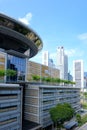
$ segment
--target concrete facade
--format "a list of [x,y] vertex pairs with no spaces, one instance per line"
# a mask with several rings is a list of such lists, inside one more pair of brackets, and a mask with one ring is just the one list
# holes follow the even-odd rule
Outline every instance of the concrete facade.
[[17,84],[0,84],[0,130],[22,130],[22,87]]
[[60,73],[59,69],[55,68],[52,68],[48,66],[44,65],[31,61],[27,62],[27,80],[30,81],[32,80],[32,75],[37,75],[41,77],[47,77],[56,78],[60,78]]
[[[0,70],[1,72],[4,71],[8,69],[16,71],[16,75],[14,76],[8,76],[6,75],[1,77],[1,74],[0,77],[0,83],[4,82],[7,83],[17,83],[24,82],[26,81],[27,71],[27,63],[28,59],[34,56],[43,48],[43,44],[41,39],[36,32],[35,32],[30,28],[22,23],[4,14],[0,13]],[[22,91],[22,87],[19,86],[21,85],[13,84],[3,84],[5,85],[0,84],[0,130],[22,130]]]
[[28,84],[25,89],[25,108],[24,113],[26,120],[30,120],[31,121],[36,122],[42,125],[43,129],[44,128],[52,124],[52,123],[49,112],[50,108],[54,107],[56,104],[61,103],[66,103],[64,102],[70,103],[75,110],[76,112],[80,110],[80,88],[71,87],[65,86],[50,86],[50,85]]

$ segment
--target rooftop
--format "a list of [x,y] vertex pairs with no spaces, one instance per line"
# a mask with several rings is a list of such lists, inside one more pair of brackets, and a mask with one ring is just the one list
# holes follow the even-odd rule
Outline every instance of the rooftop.
[[11,50],[18,51],[16,52],[22,53],[26,53],[26,51],[30,49],[29,56],[29,58],[33,57],[35,55],[42,49],[43,45],[41,38],[37,35],[38,34],[31,29],[31,28],[16,20],[12,18],[10,18],[10,17],[0,13],[0,48],[2,48],[6,50],[6,51]]

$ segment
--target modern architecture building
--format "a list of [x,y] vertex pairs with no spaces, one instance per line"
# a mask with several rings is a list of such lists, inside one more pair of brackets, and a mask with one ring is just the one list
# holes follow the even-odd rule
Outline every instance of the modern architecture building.
[[76,87],[78,88],[71,86],[72,87],[68,86],[59,86],[45,85],[37,84],[31,83],[33,84],[28,84],[28,86],[26,86],[25,91],[25,114],[26,120],[29,120],[35,122],[39,124],[44,128],[49,127],[47,126],[52,125],[52,121],[50,117],[49,110],[50,112],[50,108],[51,108],[58,104],[59,103],[70,103],[72,107],[73,107],[76,112],[80,110],[81,106],[80,105],[80,88]]
[[76,86],[77,87],[81,87],[82,92],[83,91],[84,85],[84,73],[83,60],[76,60],[74,61],[73,62],[73,79],[76,83],[75,87]]
[[87,93],[87,72],[84,72],[84,91],[86,91]]
[[64,47],[62,46],[60,47],[58,47],[57,50],[57,66],[60,71],[60,78],[63,79],[68,80],[68,58],[64,51]]
[[57,68],[56,67],[54,63],[53,59],[49,59],[49,67],[53,68]]
[[42,64],[48,66],[49,66],[49,52],[47,51],[43,51],[42,56]]
[[32,79],[32,75],[37,75],[41,77],[49,77],[56,78],[60,78],[60,72],[57,68],[51,67],[41,64],[31,61],[26,62],[28,63],[27,66],[28,70],[27,68],[27,81],[31,81]]
[[[25,84],[27,73],[27,65],[28,59],[34,56],[42,49],[43,45],[41,40],[39,36],[30,28],[26,26],[22,23],[15,20],[16,19],[10,18],[10,17],[0,13],[0,70],[5,70],[9,69],[17,71],[15,76],[6,76],[0,77],[0,82],[6,82],[6,84],[0,84],[0,130],[22,130],[22,124],[24,121],[26,125],[26,121],[23,113],[23,117],[22,114],[24,111],[24,102],[21,100],[25,98],[24,97],[24,95],[22,99],[22,88],[20,84],[23,83],[22,85],[25,86]],[[12,85],[13,81],[15,83],[17,83]],[[7,84],[8,81],[11,84]],[[18,84],[19,82],[19,86]],[[22,104],[23,102],[23,106]],[[24,89],[23,90],[24,92]],[[23,122],[22,121],[23,119]]]
[[[60,75],[59,74],[59,70],[55,69],[54,69],[50,71],[49,67],[45,66],[35,63],[29,62],[28,59],[34,56],[41,50],[43,46],[42,42],[40,38],[33,30],[26,26],[22,23],[15,20],[5,15],[0,13],[0,70],[4,70],[9,69],[17,71],[15,76],[7,76],[1,77],[1,83],[2,81],[6,82],[0,85],[0,130],[39,130],[41,127],[44,128],[52,124],[52,122],[49,113],[50,108],[54,106],[59,103],[63,103],[66,102],[70,103],[75,110],[75,111],[79,111],[80,107],[80,99],[79,94],[80,88],[78,87],[61,86],[43,85],[40,83],[34,84],[36,83],[31,83],[27,82],[28,76],[32,74],[40,74],[40,76],[47,76],[50,74],[55,77]],[[64,60],[63,58],[63,62],[65,63]]]
[[22,86],[21,86],[17,84],[0,84],[0,130],[22,130]]
[[69,81],[73,81],[73,77],[69,71],[68,73],[68,79]]
[[25,81],[26,79],[27,67],[26,69],[27,57],[28,59],[34,56],[42,49],[43,45],[41,40],[37,34],[31,29],[20,22],[17,21],[5,15],[0,13],[0,53],[0,68],[7,69],[11,69],[16,71],[17,73],[17,75],[12,77],[5,77],[5,81],[7,82],[14,81]]

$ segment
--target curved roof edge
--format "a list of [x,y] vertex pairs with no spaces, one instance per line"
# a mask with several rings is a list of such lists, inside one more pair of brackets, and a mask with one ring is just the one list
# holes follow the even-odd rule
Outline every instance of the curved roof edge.
[[[32,33],[36,36],[34,37],[38,39],[37,40],[39,40],[39,45],[38,42],[33,40],[31,37],[27,36],[24,35],[29,41],[32,41],[32,45],[33,43],[35,47],[36,46],[38,51],[37,51],[36,55],[41,49],[42,51],[43,45],[43,43],[39,35],[29,27],[21,22],[13,18],[2,13],[0,13],[0,18],[3,18],[9,21],[9,22],[13,22],[11,23],[19,25],[19,29],[21,26],[22,28],[27,30],[27,32]],[[33,47],[32,50],[30,47],[31,51],[33,51]],[[20,32],[18,33],[21,33],[23,35],[22,33]],[[9,28],[11,29],[10,26]],[[0,25],[1,27],[1,23]],[[17,30],[16,32],[18,32]],[[35,40],[36,40],[36,39],[35,39]]]

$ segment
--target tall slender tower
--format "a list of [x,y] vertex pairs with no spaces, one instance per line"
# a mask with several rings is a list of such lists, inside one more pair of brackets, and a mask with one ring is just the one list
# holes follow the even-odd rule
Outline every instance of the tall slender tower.
[[64,47],[62,46],[60,47],[58,47],[57,50],[57,66],[60,71],[60,78],[63,79],[68,80],[68,58],[66,54],[65,56]]
[[74,61],[73,62],[73,79],[76,83],[76,87],[81,87],[82,92],[83,91],[84,85],[84,73],[83,60],[76,60]]
[[42,64],[48,66],[49,66],[49,55],[48,51],[44,51],[42,55]]

